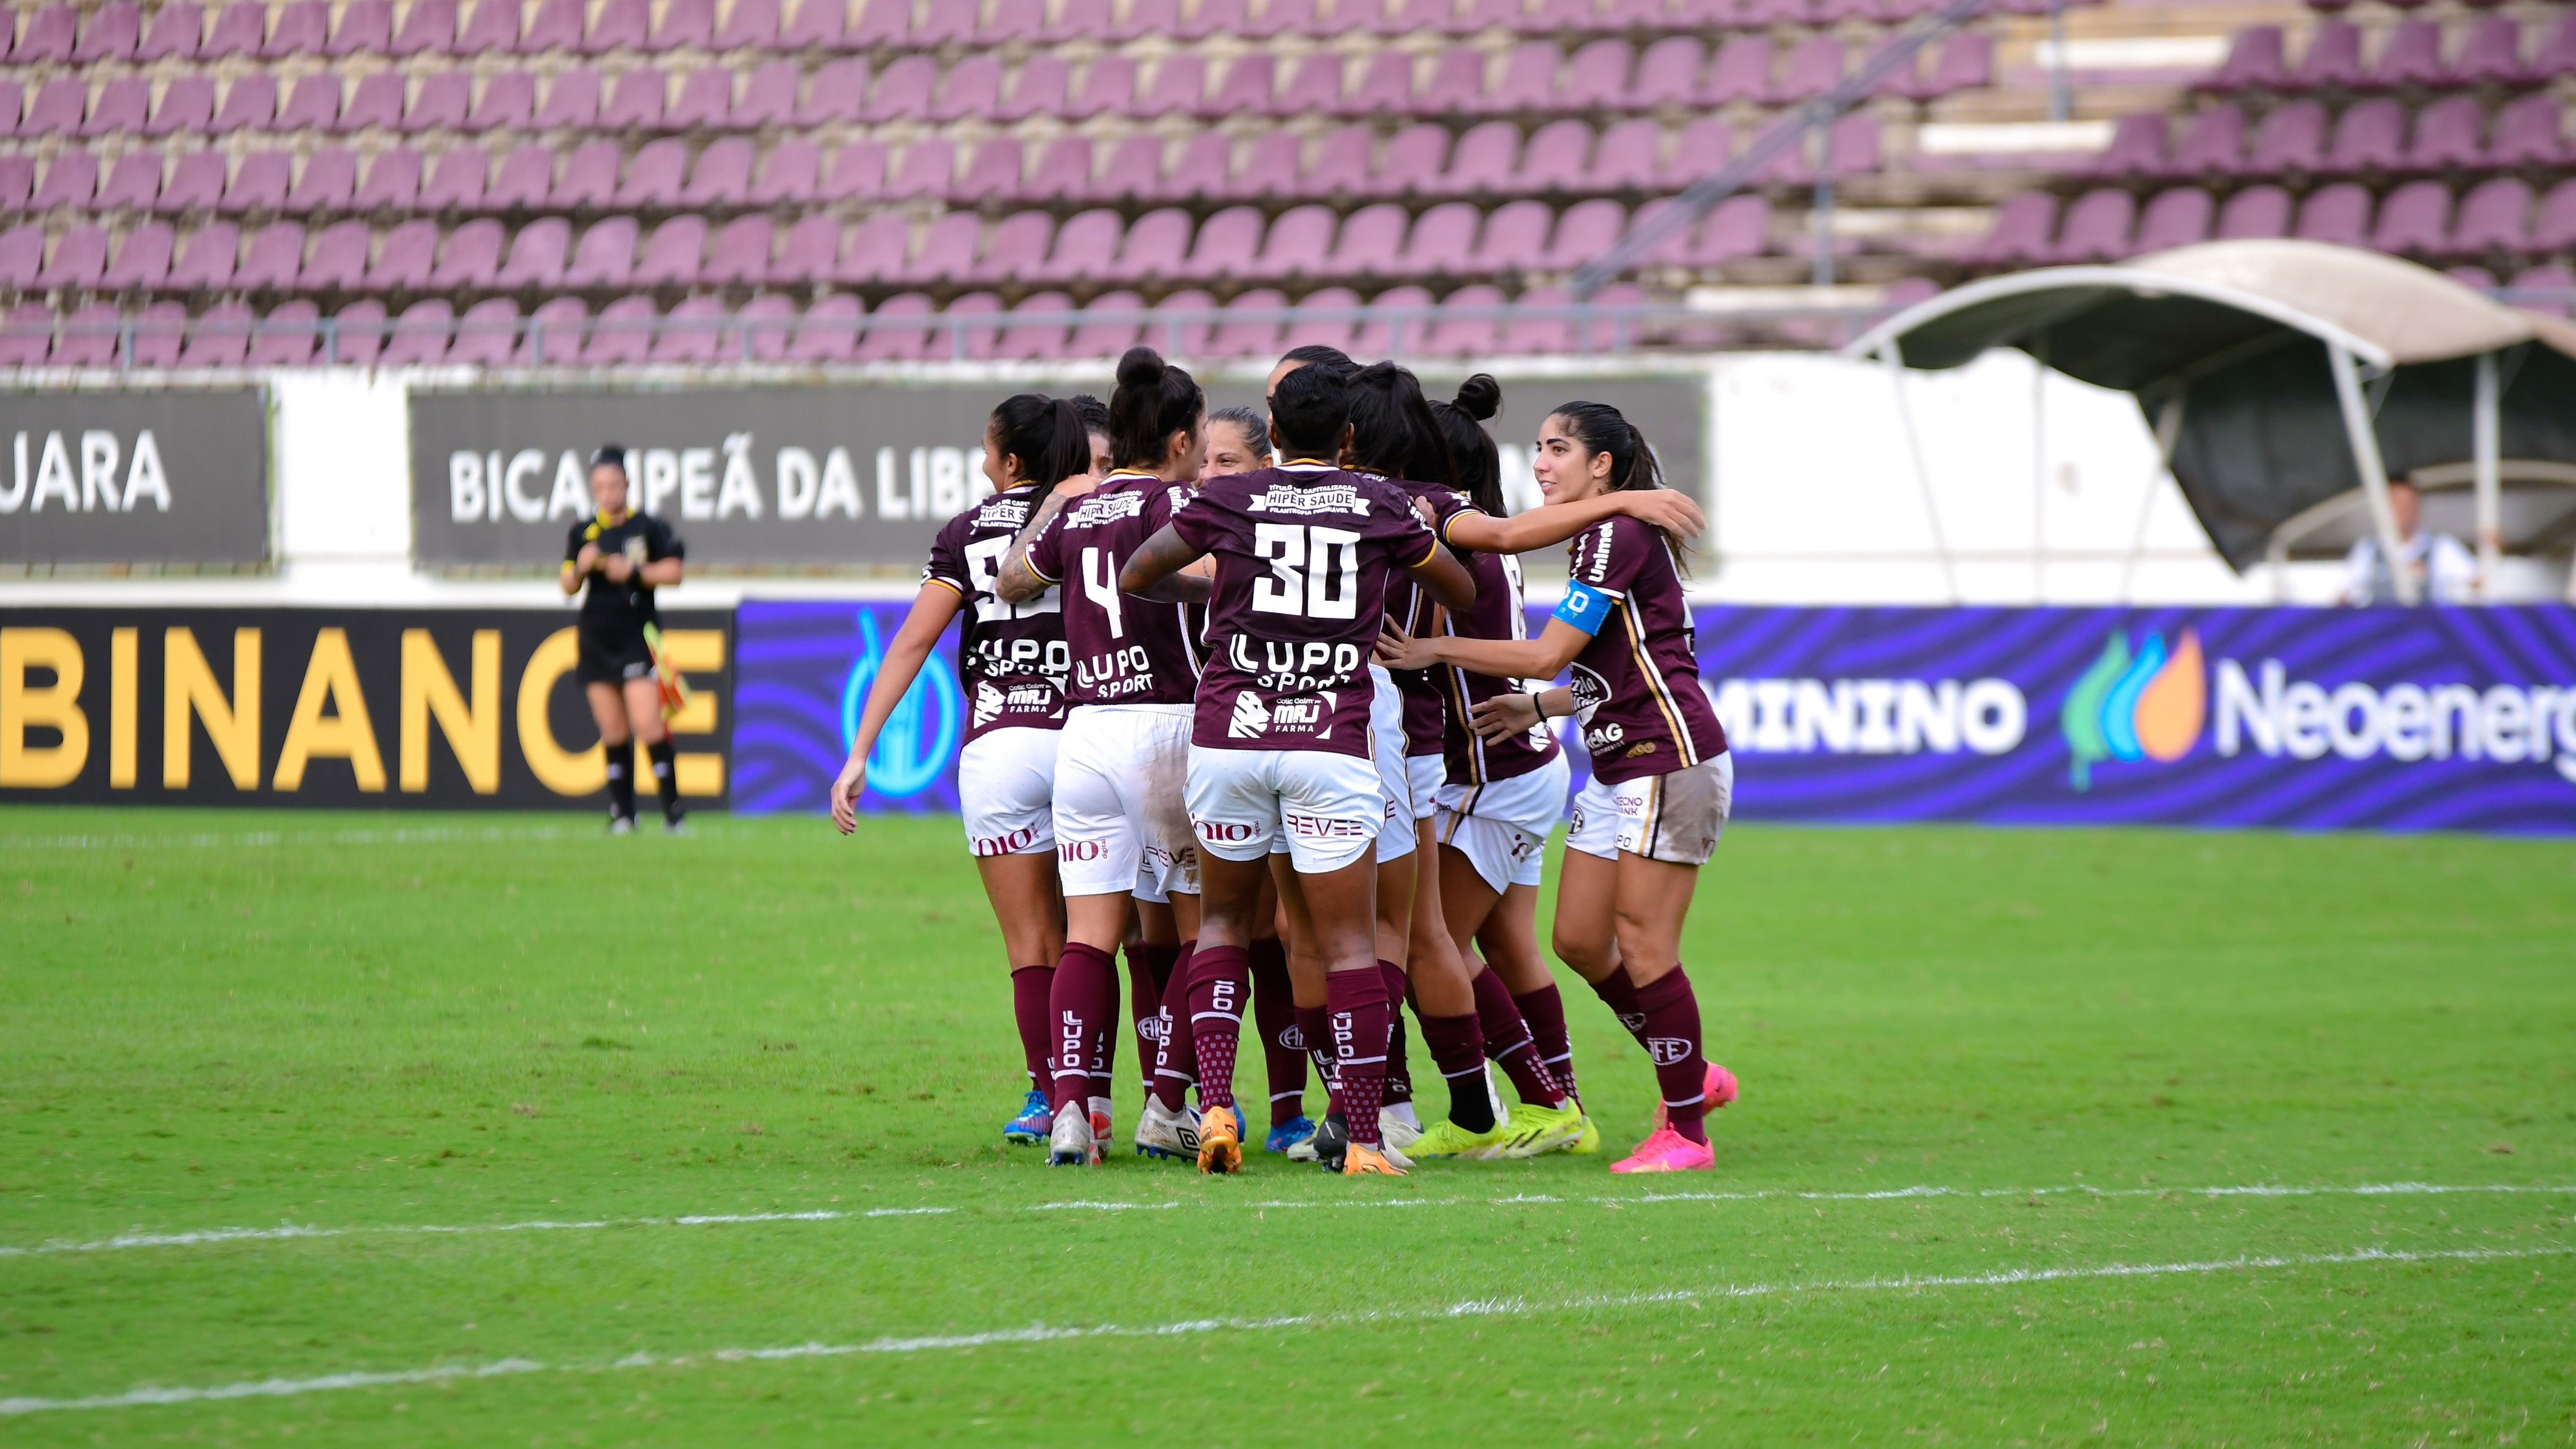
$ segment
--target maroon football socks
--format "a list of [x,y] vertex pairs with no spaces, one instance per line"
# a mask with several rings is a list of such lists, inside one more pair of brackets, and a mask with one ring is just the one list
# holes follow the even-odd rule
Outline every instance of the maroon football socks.
[[1152,1091],[1157,1063],[1160,1004],[1180,951],[1177,946],[1160,946],[1145,942],[1130,942],[1124,948],[1129,984],[1129,1011],[1136,1044],[1141,1078],[1145,1091]]
[[1381,1146],[1379,1115],[1383,1100],[1391,1011],[1382,974],[1366,969],[1332,972],[1327,981],[1327,1026],[1351,1142],[1374,1149]]
[[1702,1119],[1707,1109],[1705,1060],[1702,1045],[1702,1024],[1694,993],[1685,972],[1678,965],[1668,974],[1635,990],[1635,1001],[1647,1021],[1642,1036],[1653,1064],[1669,1122],[1676,1132],[1692,1142],[1706,1142]]
[[1389,1005],[1389,1037],[1387,1046],[1384,1099],[1387,1103],[1409,1103],[1413,1098],[1406,1062],[1406,1029],[1404,1025],[1404,1007],[1408,999],[1408,983],[1403,967],[1380,958],[1377,964]]
[[1570,1038],[1561,993],[1552,983],[1534,992],[1512,996],[1551,1080],[1566,1093],[1579,1099],[1579,1091],[1571,1057]]
[[1052,1095],[1050,1055],[1053,1043],[1050,1012],[1050,995],[1056,968],[1052,965],[1017,967],[1011,974],[1015,1021],[1023,1048],[1030,1089]]
[[1332,1053],[1329,1023],[1330,1012],[1326,1006],[1297,1006],[1293,1010],[1302,1043],[1328,1093],[1328,1111],[1344,1111]]
[[1422,1016],[1420,1020],[1426,1047],[1448,1085],[1451,1102],[1449,1119],[1470,1132],[1488,1132],[1496,1125],[1486,1085],[1484,1042],[1477,1015],[1469,1014],[1450,1017]]
[[1302,1115],[1307,1072],[1304,1042],[1300,1032],[1283,943],[1276,937],[1256,938],[1248,948],[1255,1026],[1262,1039],[1272,1127],[1282,1126]]
[[1641,1047],[1647,1047],[1646,1016],[1638,1000],[1637,989],[1623,965],[1613,969],[1607,976],[1591,984],[1596,994],[1613,1012],[1623,1027],[1631,1033]]
[[1070,1101],[1088,1106],[1088,1096],[1107,1094],[1106,1070],[1118,992],[1115,967],[1110,953],[1089,945],[1068,942],[1053,977],[1049,1009],[1056,1062],[1052,1072],[1051,1105],[1059,1110]]
[[1168,1111],[1177,1112],[1182,1108],[1186,1092],[1195,1079],[1195,1043],[1184,1025],[1188,1018],[1188,992],[1194,968],[1195,940],[1182,942],[1173,969],[1163,987],[1156,1016],[1156,1040],[1150,1084],[1152,1095]]
[[1512,1082],[1521,1100],[1531,1105],[1552,1108],[1562,1105],[1566,1095],[1547,1069],[1533,1041],[1532,1034],[1507,988],[1491,967],[1481,967],[1471,981],[1485,1051]]
[[1195,949],[1188,999],[1190,1032],[1193,1041],[1201,1108],[1234,1107],[1233,1078],[1243,1015],[1249,993],[1249,956],[1244,947],[1201,945]]

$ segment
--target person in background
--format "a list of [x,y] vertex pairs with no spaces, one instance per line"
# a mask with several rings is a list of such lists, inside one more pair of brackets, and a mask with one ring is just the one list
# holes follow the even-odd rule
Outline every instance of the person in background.
[[559,581],[564,595],[584,594],[578,631],[578,671],[605,748],[611,834],[629,834],[635,829],[636,793],[633,777],[633,744],[641,741],[649,759],[669,833],[685,828],[674,772],[674,749],[663,724],[661,691],[645,630],[658,627],[655,590],[682,582],[685,548],[666,523],[628,507],[629,483],[622,446],[604,444],[591,458],[590,484],[597,512],[569,530]]
[[[2409,480],[2393,480],[2388,486],[2390,505],[2401,542],[2399,561],[2417,583],[2417,597],[2424,603],[2450,605],[2474,602],[2479,582],[2477,562],[2466,546],[2454,536],[2429,532],[2423,528],[2421,491]],[[2395,605],[2401,598],[2375,530],[2355,542],[2346,557],[2346,581],[2339,602],[2347,606]]]

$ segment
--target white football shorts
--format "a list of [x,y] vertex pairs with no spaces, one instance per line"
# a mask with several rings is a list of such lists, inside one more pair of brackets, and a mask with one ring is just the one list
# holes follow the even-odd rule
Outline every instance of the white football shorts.
[[1434,834],[1440,843],[1463,853],[1489,887],[1500,894],[1514,884],[1537,886],[1541,881],[1546,837],[1565,813],[1570,774],[1569,764],[1561,751],[1540,768],[1519,776],[1483,785],[1443,785],[1439,792]]
[[1272,852],[1274,842],[1284,840],[1293,868],[1303,874],[1320,874],[1342,868],[1361,858],[1375,841],[1384,817],[1383,798],[1372,761],[1316,750],[1240,750],[1190,746],[1186,778],[1188,810],[1200,848],[1232,862],[1260,860]]
[[965,832],[973,855],[984,857],[1053,851],[1055,844],[1052,802],[1060,732],[1051,728],[1009,727],[990,731],[965,745],[959,756],[959,794]]
[[1730,752],[1680,771],[1637,778],[1611,786],[1593,778],[1576,797],[1567,848],[1610,860],[1624,852],[1663,862],[1697,866],[1705,863],[1716,847],[1729,816],[1734,772]]
[[1193,708],[1182,704],[1080,705],[1070,710],[1057,755],[1053,801],[1055,837],[1063,894],[1077,896],[1132,892],[1151,900],[1165,900],[1173,892],[1198,894],[1197,856],[1185,799]]
[[1379,775],[1385,827],[1376,838],[1376,859],[1381,864],[1404,857],[1417,847],[1406,755],[1407,742],[1402,725],[1402,694],[1388,670],[1372,662],[1369,669],[1374,683],[1370,715],[1372,759]]

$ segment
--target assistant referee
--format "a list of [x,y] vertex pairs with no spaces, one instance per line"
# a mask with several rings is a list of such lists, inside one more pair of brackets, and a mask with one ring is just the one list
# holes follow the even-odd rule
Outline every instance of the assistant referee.
[[663,724],[661,692],[644,630],[658,627],[654,591],[681,583],[686,547],[663,521],[628,508],[629,485],[623,447],[609,443],[593,454],[589,480],[597,513],[569,530],[559,582],[567,597],[586,588],[578,630],[578,671],[605,747],[612,834],[633,832],[636,808],[632,741],[643,741],[669,832],[684,829],[674,772],[674,750]]

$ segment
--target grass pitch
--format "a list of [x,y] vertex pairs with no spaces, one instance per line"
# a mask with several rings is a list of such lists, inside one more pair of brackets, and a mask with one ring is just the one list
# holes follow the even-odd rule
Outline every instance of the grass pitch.
[[[1744,1099],[1713,1122],[1721,1170],[1687,1179],[1613,1179],[1603,1158],[1425,1166],[1409,1179],[1349,1184],[1267,1158],[1233,1181],[1130,1158],[1077,1174],[997,1142],[1018,1069],[999,945],[950,820],[877,820],[847,843],[816,820],[706,818],[693,838],[606,841],[583,819],[5,810],[0,833],[0,1441],[47,1443],[1093,1443],[1179,1435],[1194,1443],[2570,1443],[2576,1413],[2576,849],[2564,843],[2196,834],[1736,828],[1703,880],[1687,953],[1716,1053],[1743,1077]],[[1568,991],[1583,1086],[1618,1147],[1643,1132],[1652,1084],[1641,1054],[1579,984]],[[1122,1043],[1120,1130],[1134,1121],[1132,1043]]]

